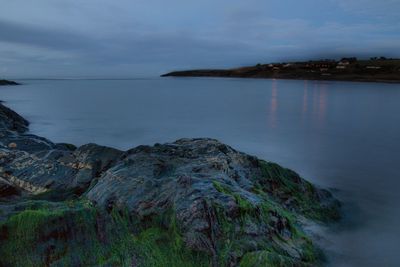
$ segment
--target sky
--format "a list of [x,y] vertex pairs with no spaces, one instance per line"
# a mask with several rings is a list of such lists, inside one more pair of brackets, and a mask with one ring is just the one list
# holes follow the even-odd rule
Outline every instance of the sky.
[[368,57],[377,56],[400,57],[400,0],[237,0],[120,0],[116,1],[106,0],[0,0],[0,77],[39,78],[97,77],[124,78],[155,76],[174,70],[201,68],[225,68],[274,62],[328,58],[337,58],[348,56]]

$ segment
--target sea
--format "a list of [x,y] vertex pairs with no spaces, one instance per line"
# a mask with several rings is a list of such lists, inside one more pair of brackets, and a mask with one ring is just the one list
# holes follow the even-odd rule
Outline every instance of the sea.
[[125,150],[139,145],[170,142],[180,138],[208,137],[217,139],[239,150],[293,169],[306,179],[322,187],[330,189],[343,204],[343,218],[341,222],[327,227],[320,227],[316,236],[327,256],[329,266],[399,266],[400,260],[400,84],[322,81],[257,79],[149,77],[123,80],[101,79],[18,79],[22,86],[4,86],[0,88],[0,100],[29,120],[31,132],[57,142],[71,143],[78,146],[87,143],[96,143]]

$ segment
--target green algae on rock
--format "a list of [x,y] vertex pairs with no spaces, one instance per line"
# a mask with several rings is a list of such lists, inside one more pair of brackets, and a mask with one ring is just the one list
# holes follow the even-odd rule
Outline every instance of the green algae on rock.
[[[65,144],[55,144],[46,139],[26,133],[27,123],[23,118],[0,104],[0,256],[0,266],[273,266],[315,266],[321,264],[321,253],[302,229],[300,221],[309,220],[328,222],[339,218],[339,202],[327,191],[316,187],[292,171],[238,151],[213,139],[181,139],[171,143],[137,147],[126,151],[90,144],[76,148]],[[15,143],[14,147],[9,147],[8,143]]]

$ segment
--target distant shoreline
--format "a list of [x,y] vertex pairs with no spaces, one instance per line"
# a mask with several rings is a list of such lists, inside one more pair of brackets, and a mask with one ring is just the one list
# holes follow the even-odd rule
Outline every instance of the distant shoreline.
[[18,82],[8,80],[0,79],[0,86],[3,85],[19,85],[19,83],[16,83]]
[[285,77],[252,77],[230,76],[226,76],[204,75],[184,75],[168,73],[169,74],[165,74],[161,75],[161,77],[165,77],[190,78],[224,78],[245,79],[249,79],[272,80],[284,80],[307,81],[326,81],[349,82],[358,82],[375,83],[398,84],[400,83],[400,80],[390,80],[368,79],[362,79],[364,78],[356,79],[328,79],[320,78],[298,77],[293,78]]
[[214,77],[237,78],[253,78],[301,80],[334,81],[365,82],[388,83],[400,83],[400,60],[396,59],[382,59],[360,60],[354,58],[344,59],[338,61],[332,60],[310,61],[305,62],[283,63],[259,64],[253,66],[230,69],[210,69],[194,70],[176,71],[161,75],[161,77]]

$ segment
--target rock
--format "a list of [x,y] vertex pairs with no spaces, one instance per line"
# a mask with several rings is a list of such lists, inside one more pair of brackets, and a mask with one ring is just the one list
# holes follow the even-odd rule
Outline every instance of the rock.
[[21,195],[21,191],[18,187],[14,185],[10,182],[0,177],[0,200],[11,199],[9,198],[19,196]]
[[[0,229],[0,266],[24,266],[28,264],[39,266],[57,265],[96,266],[101,262],[108,266],[152,266],[157,264],[187,266],[235,266],[251,263],[255,266],[268,266],[272,262],[284,262],[296,266],[310,266],[318,263],[316,248],[303,231],[299,222],[308,219],[322,222],[338,219],[339,202],[327,191],[317,188],[292,171],[238,151],[214,139],[181,139],[172,143],[141,146],[124,151],[89,143],[78,148],[67,144],[55,144],[46,139],[26,133],[27,122],[18,115],[0,104],[0,143],[5,144],[0,146]],[[13,255],[22,255],[17,261]]]
[[0,79],[0,86],[3,85],[19,85],[17,82],[13,81],[6,80],[2,79]]
[[[87,192],[87,197],[97,206],[103,209],[110,209],[110,205],[121,210],[125,209],[133,216],[145,221],[150,217],[162,217],[166,211],[173,209],[176,213],[176,219],[181,228],[184,240],[188,240],[188,246],[195,250],[205,251],[215,257],[224,249],[224,227],[217,219],[223,217],[232,228],[230,235],[236,236],[235,245],[242,246],[243,252],[259,247],[266,243],[284,251],[288,251],[287,246],[270,240],[270,236],[279,236],[284,239],[291,240],[291,250],[296,242],[303,243],[294,237],[294,221],[284,215],[283,209],[295,210],[304,216],[315,219],[332,219],[335,215],[327,214],[320,214],[320,209],[324,209],[319,198],[318,189],[302,179],[298,175],[275,164],[264,162],[237,151],[213,139],[182,139],[173,143],[151,147],[132,149],[123,156],[123,160],[102,175],[96,185]],[[289,193],[297,194],[297,204],[288,205],[284,197]],[[229,262],[236,265],[243,253],[230,254]],[[336,209],[336,204],[332,202],[327,206]],[[294,192],[289,192],[289,182]],[[331,194],[325,199],[332,199]],[[305,207],[310,211],[304,212]],[[274,192],[269,191],[274,187]]]
[[13,142],[8,144],[8,148],[12,149],[17,148],[17,144]]
[[26,120],[16,113],[2,104],[0,102],[0,130],[1,132],[9,130],[10,131],[16,131],[20,133],[27,131],[28,128],[27,128],[29,124],[27,120]]

